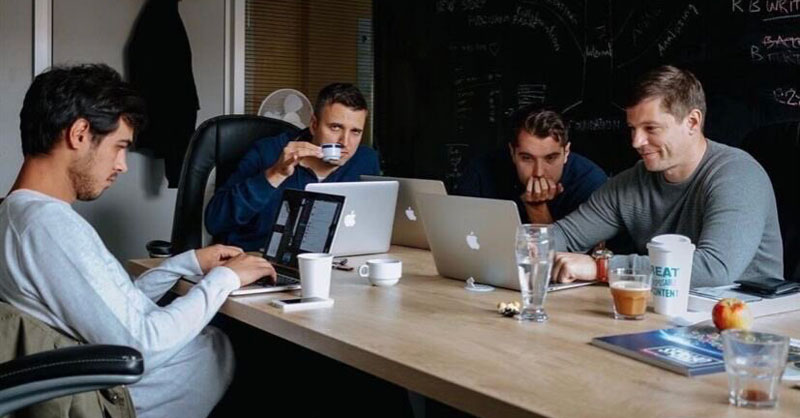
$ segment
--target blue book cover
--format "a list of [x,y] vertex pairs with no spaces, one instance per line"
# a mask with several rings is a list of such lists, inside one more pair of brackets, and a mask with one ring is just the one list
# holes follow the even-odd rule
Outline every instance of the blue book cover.
[[678,373],[688,376],[693,376],[721,372],[725,371],[722,344],[719,332],[714,326],[697,326],[693,327],[662,329],[638,333],[598,337],[592,340],[593,345]]

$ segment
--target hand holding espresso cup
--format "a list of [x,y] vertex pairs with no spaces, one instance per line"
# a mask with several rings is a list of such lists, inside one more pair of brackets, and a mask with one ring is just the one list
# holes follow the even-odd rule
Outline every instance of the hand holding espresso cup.
[[265,171],[265,176],[273,187],[277,187],[287,178],[293,174],[296,166],[303,158],[310,157],[323,159],[323,154],[322,149],[318,146],[306,141],[290,141],[284,148],[277,161],[269,168]]

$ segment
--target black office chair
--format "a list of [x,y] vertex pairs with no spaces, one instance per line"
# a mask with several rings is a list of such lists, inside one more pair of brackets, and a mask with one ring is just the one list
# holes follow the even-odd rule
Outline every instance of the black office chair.
[[0,417],[19,409],[54,398],[123,385],[130,385],[140,380],[144,369],[142,355],[131,347],[107,345],[83,345],[58,349],[25,356],[0,364]]
[[164,255],[175,254],[188,250],[202,247],[204,231],[203,218],[206,189],[212,170],[216,169],[215,185],[222,186],[236,169],[239,161],[257,139],[279,135],[286,132],[297,134],[301,129],[285,121],[252,115],[224,115],[209,119],[199,126],[192,137],[184,160],[175,207],[171,239],[171,249],[167,250],[163,242],[160,246],[152,241],[148,245],[148,250],[152,254],[160,252]]
[[[4,338],[0,339],[0,416],[31,406],[25,414],[44,414],[48,416],[66,414],[102,416],[106,413],[112,413],[116,416],[135,416],[127,388],[116,386],[132,384],[140,380],[144,371],[143,356],[136,350],[129,347],[108,345],[81,345],[76,341],[7,303],[0,301],[0,333]],[[41,405],[34,404],[75,394],[71,398],[55,400]],[[82,393],[98,390],[97,394]]]

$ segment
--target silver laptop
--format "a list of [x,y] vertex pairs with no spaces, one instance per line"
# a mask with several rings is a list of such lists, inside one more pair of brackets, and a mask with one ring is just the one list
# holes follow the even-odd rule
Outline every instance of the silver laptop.
[[[271,262],[278,275],[275,285],[270,284],[266,278],[231,292],[232,296],[271,292],[278,292],[300,289],[297,255],[304,253],[317,252],[328,253],[335,239],[336,228],[345,204],[345,197],[291,189],[285,189],[282,194],[280,207],[265,245],[264,258]],[[189,281],[197,282],[202,276],[187,277]]]
[[331,253],[337,256],[357,255],[387,252],[390,247],[393,221],[399,185],[397,181],[383,181],[377,182],[310,183],[306,187],[306,191],[311,191],[344,196],[346,200]]
[[[438,273],[443,276],[463,280],[472,277],[477,282],[505,288],[520,290],[515,254],[515,237],[520,221],[516,205],[513,201],[456,196],[446,196],[431,194],[418,194],[417,200]],[[552,283],[548,288],[548,292],[593,284],[594,282]]]
[[361,181],[396,181],[400,184],[395,212],[391,244],[426,249],[430,248],[416,200],[416,194],[423,193],[442,195],[448,194],[442,181],[421,179],[361,175]]

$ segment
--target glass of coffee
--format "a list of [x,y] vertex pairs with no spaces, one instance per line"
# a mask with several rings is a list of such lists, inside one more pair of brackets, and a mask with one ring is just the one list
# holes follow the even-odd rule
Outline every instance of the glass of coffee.
[[609,271],[609,285],[613,300],[614,319],[629,319],[636,320],[643,319],[646,311],[649,299],[651,295],[651,276],[650,272],[643,269],[627,268],[617,268]]

